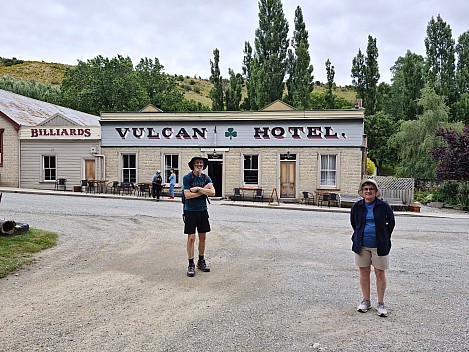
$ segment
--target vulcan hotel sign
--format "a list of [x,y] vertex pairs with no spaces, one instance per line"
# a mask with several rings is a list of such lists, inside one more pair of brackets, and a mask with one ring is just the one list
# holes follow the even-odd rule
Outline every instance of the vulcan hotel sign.
[[293,146],[320,146],[329,147],[362,146],[363,128],[362,119],[344,121],[318,120],[299,120],[284,122],[265,123],[265,121],[241,122],[231,122],[223,121],[219,123],[211,121],[207,123],[187,123],[137,122],[126,123],[122,122],[111,122],[101,121],[102,147],[134,146],[165,147],[173,146],[178,147],[190,146],[207,147],[242,147]]

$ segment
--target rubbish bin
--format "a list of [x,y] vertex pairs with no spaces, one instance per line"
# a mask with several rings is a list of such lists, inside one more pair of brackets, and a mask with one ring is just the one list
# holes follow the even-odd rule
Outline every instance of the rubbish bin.
[[81,186],[74,186],[73,188],[74,192],[81,192]]

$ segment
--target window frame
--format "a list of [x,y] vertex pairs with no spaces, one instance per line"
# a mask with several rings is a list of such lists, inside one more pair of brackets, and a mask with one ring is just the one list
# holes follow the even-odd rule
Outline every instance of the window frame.
[[[58,169],[57,164],[57,155],[53,154],[43,154],[41,157],[41,174],[42,182],[55,182],[57,179],[57,173]],[[49,175],[50,179],[46,177],[46,158],[54,158],[54,165],[53,169],[52,167],[47,168],[47,170],[54,170],[54,176],[52,179],[52,175]],[[50,165],[50,161],[49,159],[49,163]]]
[[0,167],[3,167],[3,163],[4,147],[4,133],[5,129],[1,128],[0,131]]
[[167,156],[176,157],[177,161],[177,164],[180,165],[180,163],[181,157],[179,153],[173,153],[169,152],[167,153],[163,153],[163,162],[164,168],[163,172],[165,176],[164,184],[165,183],[169,183],[168,179],[170,174],[169,169],[174,169],[176,176],[176,184],[179,184],[180,182],[181,177],[180,172],[180,167],[175,167],[173,164],[173,158],[171,158],[171,163],[170,165],[166,163],[166,158]]
[[[261,158],[259,153],[243,153],[241,162],[242,164],[242,182],[243,186],[253,186],[251,187],[259,186],[260,184],[261,175],[260,171],[260,160]],[[257,171],[257,182],[255,183],[250,183],[246,182],[246,171],[254,172]],[[251,168],[247,169],[245,167],[245,158],[247,157],[251,157],[250,164]],[[252,157],[257,157],[257,170],[256,168],[252,168]]]
[[[120,152],[119,157],[119,169],[120,181],[123,182],[137,183],[138,179],[137,180],[138,160],[138,154],[135,152]],[[129,167],[125,168],[124,165],[125,164],[124,157],[125,157],[127,156],[131,157],[132,155],[135,159],[135,167]],[[132,181],[132,175],[129,173],[133,170],[134,170],[135,179],[136,180]],[[125,175],[124,172],[126,171],[128,170],[129,175]]]
[[[339,190],[339,179],[340,173],[339,175],[340,165],[340,153],[329,152],[327,153],[318,153],[318,162],[317,185],[317,189],[330,189]],[[327,168],[323,169],[322,165],[322,161],[325,156],[329,159],[332,157],[335,157],[335,169],[330,168],[330,161],[327,162]],[[325,176],[326,183],[324,184],[322,183],[323,179],[322,175],[324,171],[326,173],[331,173],[331,172],[335,173],[333,178],[334,184],[329,184],[326,182],[332,178]]]

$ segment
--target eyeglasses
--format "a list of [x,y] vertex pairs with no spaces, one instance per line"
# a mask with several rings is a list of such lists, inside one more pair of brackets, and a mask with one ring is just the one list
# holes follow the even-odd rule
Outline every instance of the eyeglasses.
[[364,191],[373,191],[377,190],[373,187],[365,187],[361,189]]

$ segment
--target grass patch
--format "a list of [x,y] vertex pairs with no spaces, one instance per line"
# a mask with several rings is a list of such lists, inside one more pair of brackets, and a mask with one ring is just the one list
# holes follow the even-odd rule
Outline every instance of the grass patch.
[[4,277],[18,268],[24,265],[31,263],[34,259],[33,254],[56,245],[58,240],[58,235],[54,233],[35,229],[30,229],[26,234],[0,236],[0,278]]

